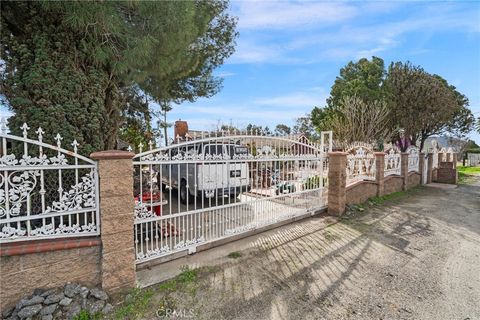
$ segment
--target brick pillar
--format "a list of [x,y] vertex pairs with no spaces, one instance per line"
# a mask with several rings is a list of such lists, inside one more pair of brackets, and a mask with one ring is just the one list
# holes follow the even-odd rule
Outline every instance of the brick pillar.
[[432,183],[433,167],[433,158],[434,154],[432,153],[428,153],[427,171],[427,184],[428,184]]
[[335,216],[341,216],[345,212],[346,200],[346,169],[347,153],[341,152],[328,152],[329,159],[328,182],[328,214]]
[[102,255],[101,268],[102,288],[108,293],[114,295],[125,292],[130,288],[134,287],[136,283],[134,240],[134,208],[133,185],[133,170],[132,157],[135,155],[131,152],[116,150],[91,153],[90,157],[98,162],[100,186],[100,204]]
[[376,166],[376,174],[377,192],[377,196],[381,196],[384,195],[384,180],[385,160],[385,153],[383,152],[375,152]]
[[403,179],[402,188],[402,190],[407,190],[408,180],[408,153],[402,152],[401,155],[401,175]]
[[425,154],[421,152],[420,154],[419,152],[419,165],[420,181],[420,185],[423,184],[424,174],[424,165]]

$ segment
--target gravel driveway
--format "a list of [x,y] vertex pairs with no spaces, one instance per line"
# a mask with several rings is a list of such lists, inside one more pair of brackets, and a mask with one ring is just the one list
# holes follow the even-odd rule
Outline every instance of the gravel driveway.
[[[330,218],[320,217],[308,219],[273,230],[257,238],[249,249],[240,251],[241,258],[230,260],[200,275],[189,289],[179,289],[168,294],[169,301],[174,301],[175,309],[191,311],[198,319],[421,319],[480,319],[480,186],[453,186],[449,188],[431,187],[417,188],[403,196],[383,203],[350,210],[345,217],[326,226]],[[164,298],[158,290],[151,304],[158,304]],[[153,311],[145,318],[155,318]]]

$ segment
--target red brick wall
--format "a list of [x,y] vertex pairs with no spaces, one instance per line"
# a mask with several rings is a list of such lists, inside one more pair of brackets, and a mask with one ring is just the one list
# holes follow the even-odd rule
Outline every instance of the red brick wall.
[[402,191],[403,178],[399,176],[387,176],[384,181],[384,193],[385,195],[396,192]]
[[456,169],[448,168],[439,168],[437,174],[437,182],[442,183],[452,184],[456,184],[457,182],[457,171]]
[[346,189],[346,204],[356,204],[365,202],[369,198],[377,196],[377,184],[374,182],[366,181],[362,181],[349,186]]
[[415,186],[420,185],[421,180],[421,176],[419,173],[415,172],[412,172],[408,174],[407,181],[407,188],[410,188]]
[[64,240],[60,239],[52,240],[32,241],[2,245],[0,249],[0,309],[10,306],[23,297],[32,293],[34,288],[52,288],[62,286],[68,282],[76,282],[91,286],[99,286],[101,281],[100,272],[100,263],[101,245],[100,238],[80,238]]

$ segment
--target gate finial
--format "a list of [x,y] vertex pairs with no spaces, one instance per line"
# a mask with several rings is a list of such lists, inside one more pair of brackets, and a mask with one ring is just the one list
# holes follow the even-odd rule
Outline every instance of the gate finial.
[[2,117],[0,120],[0,129],[2,133],[6,133],[7,132],[6,119]]
[[76,139],[74,139],[71,145],[72,145],[74,149],[74,153],[77,153],[79,143],[78,143]]
[[57,145],[60,149],[61,145],[61,141],[63,140],[63,138],[58,132],[54,139],[56,140],[57,144]]
[[30,129],[27,124],[27,123],[24,122],[22,126],[19,128],[23,130],[23,137],[26,138],[27,138],[28,132],[26,132]]
[[39,127],[35,132],[37,133],[38,137],[38,141],[42,142],[43,140],[43,134],[45,133],[41,127]]

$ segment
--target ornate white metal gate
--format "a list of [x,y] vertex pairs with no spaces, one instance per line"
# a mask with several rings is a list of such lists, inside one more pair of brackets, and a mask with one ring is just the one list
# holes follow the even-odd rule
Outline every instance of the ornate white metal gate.
[[62,138],[58,133],[54,138],[57,143],[56,147],[43,142],[45,132],[40,127],[35,131],[38,140],[33,140],[28,138],[29,125],[25,124],[21,127],[23,131],[23,138],[8,134],[4,121],[2,121],[0,131],[1,146],[0,153],[0,243],[23,240],[66,237],[73,237],[95,235],[99,235],[99,207],[97,166],[95,162],[78,154],[77,149],[78,144],[75,139],[72,144],[74,151],[69,151],[62,148]]
[[330,141],[327,145],[310,143],[305,137],[289,137],[263,136],[250,133],[232,135],[227,133],[204,134],[198,139],[187,139],[164,148],[152,149],[152,144],[147,152],[142,151],[134,157],[135,223],[135,243],[137,263],[153,259],[187,249],[194,253],[198,244],[214,241],[294,217],[313,213],[326,206],[326,189],[328,164],[325,151],[331,150],[331,132],[326,134]]

